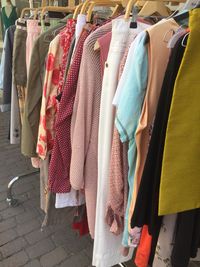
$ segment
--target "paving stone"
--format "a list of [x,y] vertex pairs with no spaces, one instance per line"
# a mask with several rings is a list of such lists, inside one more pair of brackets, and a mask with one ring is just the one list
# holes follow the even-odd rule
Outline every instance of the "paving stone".
[[[0,193],[8,191],[7,190],[7,184],[6,183],[0,186]],[[1,171],[1,166],[0,169]]]
[[89,259],[91,252],[91,242],[88,237],[80,238],[71,228],[71,220],[73,216],[69,215],[69,219],[65,224],[61,224],[45,228],[43,232],[39,231],[44,217],[44,212],[40,210],[39,185],[40,181],[38,173],[17,181],[13,188],[13,193],[20,202],[19,206],[14,208],[10,207],[5,201],[8,182],[14,177],[21,174],[36,170],[31,167],[30,159],[24,157],[20,151],[20,145],[10,145],[7,138],[9,126],[9,122],[10,112],[6,113],[0,113],[0,200],[0,228],[0,267],[17,267],[21,266],[28,267],[42,267],[40,259],[43,265],[57,267],[62,264],[65,267],[76,267],[77,262],[79,267],[87,266],[91,265],[91,258]]
[[89,245],[89,241],[87,236],[81,237],[78,235],[73,231],[69,228],[67,226],[65,231],[61,230],[57,232],[56,232],[52,235],[52,239],[58,247],[59,245],[63,246],[66,250],[71,252],[74,253],[78,252],[82,250]]
[[17,235],[16,231],[12,230],[14,229],[10,229],[0,234],[0,246],[1,246],[15,239],[16,239]]
[[84,252],[87,256],[87,257],[92,259],[93,249],[93,244],[90,244],[87,248],[83,250]]
[[2,261],[1,266],[4,267],[18,267],[22,266],[27,263],[29,259],[28,258],[27,254],[23,251],[21,251],[8,258]]
[[27,263],[27,264],[23,266],[25,267],[41,267],[41,265],[39,261],[39,260],[36,259],[32,261]]
[[7,219],[11,217],[15,216],[24,212],[24,208],[21,206],[19,206],[14,208],[12,207],[8,207],[8,209],[2,211],[1,214],[3,218],[3,219]]
[[41,256],[51,251],[55,248],[55,246],[51,240],[51,239],[48,238],[48,239],[43,240],[30,247],[26,249],[26,251],[29,256],[29,258],[33,259]]
[[38,216],[38,213],[34,210],[29,211],[25,210],[26,211],[22,214],[17,215],[16,218],[17,224],[22,224],[28,221],[29,221],[34,218]]
[[53,230],[51,228],[47,227],[48,228],[45,228],[42,232],[41,229],[34,230],[34,231],[26,235],[25,234],[25,239],[27,240],[30,245],[32,245],[43,239],[44,239],[51,235]]
[[23,205],[25,209],[31,209],[36,207],[40,207],[40,199],[37,197],[38,198],[30,199],[29,200],[24,202]]
[[4,258],[8,257],[19,251],[20,251],[24,248],[26,247],[27,243],[24,238],[20,237],[8,243],[3,246],[0,247],[0,251],[2,254]]
[[40,262],[42,266],[43,267],[54,267],[56,265],[60,263],[67,258],[68,255],[62,247],[59,247],[57,248],[49,253],[48,252],[45,256],[44,254],[40,259]]
[[66,260],[61,264],[60,265],[59,267],[66,267],[70,266],[75,267],[89,267],[87,266],[91,265],[91,260],[87,257],[86,256],[83,252],[79,252],[81,253],[72,256]]
[[5,231],[15,226],[16,224],[15,218],[13,216],[12,218],[5,220],[4,219],[1,223],[0,221],[0,233]]
[[[7,178],[10,176],[9,173],[10,170],[9,169],[8,171],[6,166],[4,170],[2,167],[0,168],[1,172],[0,185],[8,185],[8,184],[10,180],[10,179]],[[3,157],[2,160],[5,160]],[[1,156],[0,159],[1,161]]]
[[5,192],[1,192],[0,195],[0,201],[4,201],[3,200],[5,201],[7,197],[7,193]]
[[19,224],[16,229],[17,233],[21,236],[31,232],[36,229],[40,227],[40,224],[38,220],[36,219],[32,219],[34,220],[31,220],[22,224]]
[[14,187],[13,192],[16,194],[22,194],[27,192],[33,189],[33,185],[30,183],[23,184],[23,182],[21,181]]
[[7,207],[8,209],[8,203],[4,200],[0,202],[0,212],[6,209]]

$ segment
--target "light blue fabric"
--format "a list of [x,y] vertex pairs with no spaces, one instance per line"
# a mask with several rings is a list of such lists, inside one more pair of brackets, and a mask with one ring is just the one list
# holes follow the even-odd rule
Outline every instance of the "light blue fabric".
[[142,31],[137,37],[134,42],[137,42],[132,50],[131,49],[133,42],[130,48],[127,60],[130,62],[130,58],[132,59],[132,63],[129,67],[129,71],[121,75],[126,75],[124,87],[122,93],[121,93],[118,107],[115,122],[115,124],[120,135],[121,142],[128,142],[129,145],[128,150],[128,157],[129,171],[128,175],[129,191],[128,202],[126,210],[125,221],[125,225],[122,242],[123,246],[128,246],[128,239],[129,235],[128,230],[128,221],[129,209],[131,202],[134,180],[135,167],[137,154],[135,140],[135,134],[138,124],[141,113],[143,103],[147,85],[148,75],[148,54],[147,45],[145,44],[147,33]]

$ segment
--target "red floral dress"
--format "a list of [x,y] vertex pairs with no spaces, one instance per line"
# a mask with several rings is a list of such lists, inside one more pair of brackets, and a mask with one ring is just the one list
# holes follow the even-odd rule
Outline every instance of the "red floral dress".
[[38,136],[37,149],[38,154],[41,159],[45,159],[48,151],[51,151],[53,147],[55,134],[55,121],[59,103],[56,99],[56,96],[63,90],[64,76],[68,53],[75,30],[76,21],[73,19],[68,19],[67,24],[64,30],[59,33],[50,44],[49,50],[47,58],[46,67],[45,77],[43,91],[42,102],[40,114],[40,120]]

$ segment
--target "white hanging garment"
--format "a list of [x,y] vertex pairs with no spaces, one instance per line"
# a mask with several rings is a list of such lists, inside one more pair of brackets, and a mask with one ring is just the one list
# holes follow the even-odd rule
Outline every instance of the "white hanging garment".
[[81,192],[74,190],[72,187],[71,190],[69,193],[57,193],[56,195],[55,208],[62,208],[69,207],[80,206],[84,204],[85,202],[85,198],[84,194],[80,193]]
[[170,215],[164,216],[162,225],[160,231],[158,241],[157,243],[155,255],[153,263],[153,267],[172,267],[171,262],[171,255],[173,247],[174,233],[177,216],[177,214],[172,214],[174,215]]
[[128,256],[124,258],[121,254],[122,242],[122,235],[116,236],[110,232],[110,228],[106,223],[105,218],[106,206],[108,194],[108,184],[109,168],[111,149],[113,131],[114,119],[115,115],[114,108],[112,105],[112,101],[117,87],[119,66],[125,50],[130,29],[129,26],[129,22],[127,22],[123,19],[117,19],[112,21],[112,37],[107,61],[105,65],[101,98],[98,145],[98,185],[97,200],[96,215],[95,232],[93,256],[93,265],[97,267],[107,267],[116,265],[116,264],[130,260],[132,256],[132,250],[130,251]]

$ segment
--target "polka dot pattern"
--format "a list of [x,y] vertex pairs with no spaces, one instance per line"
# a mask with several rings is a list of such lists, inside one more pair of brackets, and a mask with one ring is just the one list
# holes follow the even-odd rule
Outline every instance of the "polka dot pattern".
[[80,66],[82,56],[83,48],[84,43],[91,31],[89,30],[83,30],[76,47],[72,63],[70,67],[64,88],[56,120],[55,131],[55,137],[49,169],[49,188],[51,192],[57,193],[61,193],[70,192],[71,188],[69,176],[71,156],[71,144],[70,133],[71,119],[73,110],[73,106],[76,92]]

